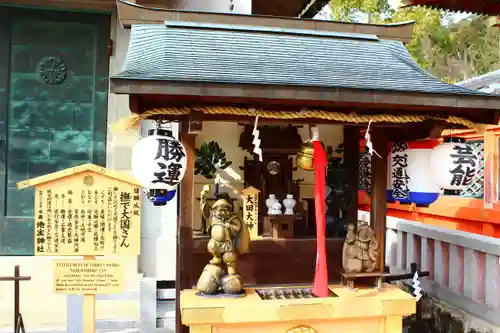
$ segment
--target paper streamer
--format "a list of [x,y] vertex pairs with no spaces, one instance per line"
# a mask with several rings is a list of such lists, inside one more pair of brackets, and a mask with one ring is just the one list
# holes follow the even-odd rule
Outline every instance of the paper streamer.
[[254,127],[252,134],[254,138],[252,142],[252,143],[254,146],[253,153],[257,154],[259,157],[259,161],[262,162],[263,160],[262,155],[262,151],[260,147],[261,140],[259,138],[259,131],[257,128],[258,124],[258,120],[259,116],[256,116],[255,120]]
[[373,148],[373,144],[371,141],[370,131],[370,127],[372,122],[372,120],[370,120],[365,134],[366,143],[365,144],[368,149],[369,154],[371,155],[376,154],[380,159],[381,157]]
[[420,283],[419,279],[418,272],[415,272],[414,276],[412,280],[413,284],[412,283],[413,290],[413,294],[417,302],[421,299],[422,295],[421,293],[422,289],[420,287]]

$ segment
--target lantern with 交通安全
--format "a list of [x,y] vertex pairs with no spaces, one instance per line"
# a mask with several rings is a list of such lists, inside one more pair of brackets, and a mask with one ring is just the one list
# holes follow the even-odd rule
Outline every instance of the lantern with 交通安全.
[[430,157],[434,148],[439,144],[439,140],[429,139],[404,142],[396,142],[391,145],[388,160],[388,180],[387,201],[397,201],[402,204],[408,204],[412,203],[418,206],[428,206],[437,200],[439,196],[440,190],[434,178],[431,176]]
[[148,197],[156,205],[164,205],[174,197],[176,188],[183,178],[186,170],[186,153],[185,149],[179,141],[172,135],[172,131],[159,128],[148,131],[148,135],[137,142],[133,149],[132,156],[132,170],[133,174],[141,186],[149,190]]
[[432,152],[430,158],[430,162],[431,174],[439,187],[445,190],[463,190],[472,184],[480,169],[480,163],[479,154],[476,150],[473,145],[466,143],[463,138],[449,137],[444,139],[443,143],[435,147]]

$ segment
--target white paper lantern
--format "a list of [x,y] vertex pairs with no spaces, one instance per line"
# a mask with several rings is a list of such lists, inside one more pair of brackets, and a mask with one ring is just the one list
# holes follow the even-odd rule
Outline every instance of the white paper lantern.
[[431,175],[430,162],[430,157],[434,148],[439,144],[438,140],[430,139],[412,141],[408,142],[408,149],[407,153],[408,157],[408,166],[406,170],[409,177],[408,184],[410,202],[415,204],[419,207],[425,207],[435,202],[439,197],[440,193],[440,189],[433,177],[428,175]]
[[132,156],[132,170],[133,174],[142,187],[149,189],[158,189],[171,190],[176,188],[183,178],[186,170],[186,153],[185,149],[179,141],[172,136],[172,132],[167,130],[157,129],[159,130],[150,130],[148,136],[143,138],[137,142],[133,149]]
[[480,161],[478,153],[473,146],[467,143],[457,142],[446,142],[435,147],[432,151],[430,158],[430,168],[433,176],[438,186],[446,190],[463,190],[473,182],[480,168]]

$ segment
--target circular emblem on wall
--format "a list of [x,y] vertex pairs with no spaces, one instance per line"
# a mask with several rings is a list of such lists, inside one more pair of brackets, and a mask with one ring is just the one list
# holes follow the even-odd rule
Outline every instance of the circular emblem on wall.
[[44,83],[52,85],[56,85],[60,84],[65,81],[68,73],[68,67],[66,63],[59,57],[51,56],[42,59],[39,64],[38,69],[39,75],[41,79]]
[[317,333],[317,331],[310,327],[306,326],[297,326],[287,331],[286,333]]

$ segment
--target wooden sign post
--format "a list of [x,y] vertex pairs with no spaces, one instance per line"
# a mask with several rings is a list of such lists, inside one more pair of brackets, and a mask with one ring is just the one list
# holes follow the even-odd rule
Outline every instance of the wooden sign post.
[[243,199],[243,222],[246,223],[250,232],[250,236],[251,240],[261,239],[262,237],[258,235],[259,209],[259,190],[251,186],[246,188],[242,191]]
[[35,231],[35,256],[83,256],[85,260],[54,260],[54,292],[68,294],[84,294],[83,315],[83,333],[95,333],[95,295],[120,293],[124,291],[123,278],[123,269],[121,263],[116,261],[96,260],[96,256],[112,255],[117,256],[136,256],[140,254],[140,186],[134,178],[93,164],[84,164],[79,166],[17,183],[19,189],[35,186]]

